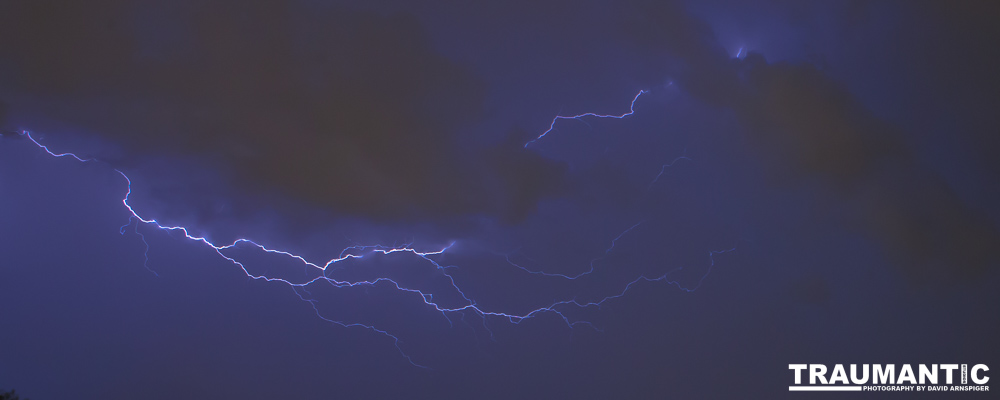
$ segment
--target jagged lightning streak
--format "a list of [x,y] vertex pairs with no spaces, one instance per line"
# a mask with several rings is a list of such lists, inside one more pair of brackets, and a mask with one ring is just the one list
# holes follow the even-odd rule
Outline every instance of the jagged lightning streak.
[[[149,258],[148,254],[149,250],[149,244],[146,240],[145,235],[139,231],[140,222],[137,219],[134,225],[134,231],[141,239],[145,247],[144,256],[144,267],[156,276],[159,277],[158,273],[150,268],[148,264],[149,262]],[[133,225],[134,218],[130,217],[128,222],[120,227],[120,234],[124,235],[127,227]]]
[[525,143],[524,148],[526,148],[538,140],[544,137],[555,129],[556,122],[560,120],[571,119],[583,121],[581,118],[585,117],[608,118],[622,119],[635,113],[634,107],[636,102],[642,94],[648,93],[648,90],[640,90],[635,96],[631,102],[630,107],[628,112],[620,115],[611,115],[591,113],[590,112],[571,116],[557,116],[553,118],[548,129],[543,132],[537,137]]
[[686,156],[686,148],[681,156],[677,157],[667,164],[662,165],[660,170],[658,174],[654,178],[647,186],[647,191],[651,189],[659,180],[668,168],[672,167],[677,162],[681,160],[692,161],[691,159]]
[[672,274],[683,269],[683,267],[678,267],[660,276],[650,278],[643,275],[630,282],[617,294],[607,296],[600,300],[595,302],[583,303],[574,300],[559,302],[563,304],[573,304],[582,307],[595,306],[599,307],[609,300],[619,298],[625,295],[632,285],[642,282],[657,282],[662,281],[674,286],[683,291],[691,293],[700,288],[704,281],[711,272],[715,264],[714,256],[720,254],[731,252],[737,249],[734,247],[729,249],[714,251],[710,251],[708,255],[709,261],[709,266],[699,279],[698,283],[692,287],[686,287],[677,281],[667,278]]
[[[576,299],[557,301],[522,314],[517,314],[483,309],[462,290],[447,270],[454,267],[441,264],[433,258],[448,251],[456,242],[436,250],[420,252],[409,243],[400,246],[370,245],[355,245],[344,248],[337,256],[323,263],[312,262],[302,256],[287,251],[270,248],[249,239],[241,238],[224,245],[214,243],[204,237],[192,235],[187,227],[164,225],[155,219],[143,217],[130,203],[132,181],[123,171],[113,168],[126,182],[126,192],[121,204],[130,212],[129,222],[121,227],[120,233],[124,234],[126,228],[134,222],[136,232],[142,239],[146,247],[144,267],[156,274],[148,265],[148,255],[149,245],[144,235],[139,232],[139,224],[146,224],[165,231],[180,231],[187,239],[209,246],[222,258],[239,267],[250,279],[287,284],[301,300],[311,305],[318,317],[325,321],[347,328],[356,327],[363,328],[390,338],[401,355],[412,365],[423,368],[428,368],[417,363],[401,348],[399,337],[387,331],[368,324],[335,320],[324,316],[317,306],[318,300],[312,299],[308,288],[311,284],[324,282],[336,288],[345,288],[359,286],[373,286],[385,282],[397,290],[417,295],[427,305],[443,315],[451,326],[452,321],[448,313],[459,313],[464,321],[466,311],[470,311],[482,317],[483,325],[493,338],[493,332],[487,327],[487,317],[501,317],[514,325],[544,313],[550,313],[560,317],[570,328],[581,324],[600,330],[589,322],[581,320],[573,321],[559,310],[563,306],[573,306],[583,308],[600,307],[607,301],[622,297],[636,284],[643,282],[665,282],[687,292],[697,290],[715,265],[714,255],[730,252],[736,249],[709,252],[709,267],[694,287],[686,287],[676,280],[671,280],[669,276],[682,268],[677,268],[657,277],[641,276],[630,282],[619,292],[595,301],[581,302]],[[327,273],[334,264],[350,259],[359,259],[371,255],[387,255],[394,253],[408,253],[431,264],[449,279],[452,288],[466,303],[457,307],[444,307],[434,301],[433,293],[406,287],[391,278],[381,277],[375,279],[358,281],[340,280],[330,277]],[[301,282],[251,273],[243,263],[224,252],[241,245],[249,245],[263,252],[284,256],[321,271],[320,276]],[[588,270],[575,275],[559,274],[530,270],[512,262],[506,257],[509,263],[529,273],[572,280],[593,273],[597,261],[610,255],[619,240],[641,225],[641,220],[616,236],[602,256],[592,259]],[[526,147],[553,130],[555,122],[561,119],[577,119],[589,116],[600,118],[623,118],[633,114],[635,103],[641,95],[648,92],[642,89],[632,100],[629,112],[621,115],[608,115],[587,113],[569,117],[556,116],[546,131],[524,145]],[[56,153],[38,141],[26,130],[18,134],[26,137],[39,148],[51,156],[59,158],[69,157],[81,162],[97,162],[92,158],[83,158],[73,153]],[[664,165],[660,172],[661,176],[668,165]],[[677,159],[687,159],[683,156]]]
[[602,255],[592,259],[589,264],[589,269],[583,272],[573,275],[554,273],[550,273],[538,270],[532,270],[522,266],[512,261],[509,254],[504,255],[506,262],[511,265],[529,273],[533,274],[554,277],[558,277],[573,280],[592,273],[595,271],[595,263],[600,260],[607,257],[615,247],[618,241],[624,236],[646,221],[640,221],[627,229],[621,233],[611,241],[611,245],[606,249]]

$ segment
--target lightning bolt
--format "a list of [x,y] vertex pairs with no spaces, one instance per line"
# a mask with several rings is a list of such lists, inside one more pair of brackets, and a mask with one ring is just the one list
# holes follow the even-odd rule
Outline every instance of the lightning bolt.
[[550,273],[542,271],[534,270],[529,269],[518,264],[511,260],[509,254],[505,255],[504,256],[507,263],[524,271],[533,274],[554,277],[558,277],[571,280],[577,279],[583,276],[591,274],[595,271],[595,263],[600,260],[606,258],[612,251],[617,243],[617,241],[646,221],[640,221],[627,229],[621,233],[611,241],[611,245],[605,251],[601,256],[591,259],[588,270],[574,275],[570,275],[555,273]]
[[628,112],[620,115],[611,115],[591,113],[591,112],[570,116],[557,116],[553,118],[548,129],[535,138],[527,142],[524,146],[525,149],[533,143],[541,139],[554,130],[555,130],[555,124],[560,120],[567,120],[569,119],[583,121],[583,117],[607,118],[622,119],[635,113],[634,108],[636,102],[642,94],[648,93],[648,90],[640,90],[635,96],[631,102]]
[[667,170],[667,168],[673,167],[675,163],[681,160],[692,161],[691,159],[686,156],[686,148],[681,156],[677,157],[667,164],[663,164],[658,174],[654,178],[647,186],[647,191],[651,189],[658,182],[661,177]]
[[[390,339],[401,355],[412,365],[422,368],[429,368],[418,363],[404,351],[399,336],[370,324],[341,321],[324,316],[308,289],[311,285],[323,283],[336,288],[372,287],[378,284],[388,284],[396,290],[410,294],[445,317],[452,324],[451,314],[458,313],[464,322],[466,310],[481,317],[483,325],[493,339],[493,333],[487,325],[487,318],[501,318],[515,325],[542,314],[555,314],[570,328],[580,325],[586,325],[596,330],[601,330],[588,321],[571,319],[562,312],[567,307],[588,308],[595,307],[599,309],[607,302],[622,297],[637,284],[662,282],[686,292],[693,292],[700,287],[715,265],[714,255],[732,252],[735,248],[708,252],[709,266],[694,286],[688,287],[669,277],[683,266],[656,277],[640,276],[627,284],[619,292],[591,301],[580,301],[576,298],[552,302],[525,313],[512,313],[482,308],[464,292],[449,272],[453,265],[443,265],[435,259],[452,248],[456,241],[437,249],[419,250],[410,243],[399,245],[355,245],[346,247],[335,257],[323,262],[315,262],[288,251],[268,247],[249,239],[241,238],[227,244],[217,244],[204,237],[192,234],[187,227],[165,225],[152,218],[142,216],[130,202],[132,180],[121,170],[110,167],[124,179],[126,188],[122,203],[129,213],[129,221],[119,229],[122,235],[134,223],[134,232],[141,237],[145,246],[144,265],[151,273],[156,274],[148,265],[149,243],[139,229],[140,223],[165,231],[181,232],[186,239],[205,245],[225,260],[241,269],[248,278],[287,285],[303,301],[309,304],[321,320],[346,328],[363,328]],[[346,260],[388,255],[395,253],[407,254],[431,265],[448,278],[451,287],[465,303],[454,307],[445,307],[434,301],[434,294],[407,287],[388,277],[354,281],[331,278],[328,273],[337,264]],[[249,246],[263,253],[279,255],[319,271],[318,276],[301,281],[295,281],[253,273],[240,261],[225,252],[240,246]],[[505,258],[509,264],[533,275],[573,280],[594,272],[598,262],[612,254],[618,242],[645,222],[640,220],[613,238],[603,254],[591,260],[588,270],[573,275],[552,273],[525,268],[511,261],[509,254]],[[633,114],[636,101],[647,91],[642,90],[633,98],[628,112],[620,115],[608,115],[592,113],[555,117],[547,130],[534,139],[526,143],[525,148],[554,130],[556,122],[563,119],[580,119],[586,117],[622,119]],[[41,150],[55,158],[71,158],[83,163],[102,162],[92,158],[84,158],[69,152],[57,153],[41,143],[27,131],[20,131],[19,135],[26,137]],[[682,156],[661,168],[660,172],[649,185],[651,187],[672,163],[688,157]]]

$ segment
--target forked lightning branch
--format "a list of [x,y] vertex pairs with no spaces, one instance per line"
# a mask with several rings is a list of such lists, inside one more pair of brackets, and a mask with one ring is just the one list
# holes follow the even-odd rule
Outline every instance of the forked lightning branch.
[[944,392],[971,391],[982,392],[989,391],[987,372],[990,370],[986,364],[938,364],[850,364],[847,368],[842,364],[835,364],[832,369],[823,364],[789,364],[789,370],[793,372],[794,385],[789,386],[789,391],[922,391],[930,392],[935,391]]

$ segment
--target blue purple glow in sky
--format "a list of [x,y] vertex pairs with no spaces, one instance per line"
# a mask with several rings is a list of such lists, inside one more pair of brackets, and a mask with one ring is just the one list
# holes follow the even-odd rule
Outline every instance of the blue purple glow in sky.
[[994,75],[997,32],[986,5],[969,2],[950,7],[930,2],[572,2],[414,5],[406,2],[150,2],[0,3],[0,318],[0,388],[32,398],[708,398],[785,397],[790,363],[987,363],[997,360],[997,227],[1000,166],[995,159],[999,81]]

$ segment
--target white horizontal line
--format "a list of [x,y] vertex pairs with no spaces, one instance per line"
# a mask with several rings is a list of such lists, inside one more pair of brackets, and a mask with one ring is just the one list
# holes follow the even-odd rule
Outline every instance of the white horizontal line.
[[861,391],[863,387],[859,386],[789,386],[789,391]]

